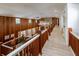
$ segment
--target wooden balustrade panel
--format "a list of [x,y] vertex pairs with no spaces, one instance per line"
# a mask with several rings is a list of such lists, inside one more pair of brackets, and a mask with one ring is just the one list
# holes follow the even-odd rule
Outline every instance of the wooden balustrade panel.
[[[48,30],[43,33],[43,34],[40,35],[40,37],[38,37],[36,40],[33,41],[28,47],[25,48],[21,52],[18,52],[16,56],[26,56],[27,55],[27,56],[38,56],[41,52],[43,47],[48,38]],[[14,49],[13,50],[9,49],[9,48],[1,47],[2,50],[1,50],[1,54],[7,55],[9,53],[14,50]],[[13,45],[14,43],[12,43]],[[42,46],[42,47],[41,46]],[[16,49],[16,48],[15,49]]]
[[31,43],[28,47],[28,56],[32,56],[33,50],[33,43]]
[[43,44],[44,40],[44,34],[41,34],[41,49],[43,48],[44,42]]
[[25,56],[28,56],[28,52],[29,54],[28,49],[28,45],[25,49]]
[[41,49],[42,49],[46,41],[47,39],[48,41],[48,31],[47,31],[42,34],[41,35],[40,41],[41,43]]
[[76,38],[72,36],[72,41],[71,42],[72,48],[75,54],[76,54]]
[[33,44],[32,51],[32,55],[34,56],[38,56],[39,54],[39,38],[38,38],[31,44]]
[[71,35],[69,31],[69,45],[71,45],[72,36]]
[[74,36],[74,35],[69,32],[69,44],[73,50],[76,56],[79,56],[79,39]]
[[26,48],[25,48],[20,52],[15,56],[31,56],[29,54],[29,50],[27,46]]
[[46,40],[48,40],[48,31],[46,31]]
[[73,50],[73,38],[71,34],[69,35],[71,35],[70,40],[70,44]]
[[27,47],[20,52],[18,52],[20,53],[16,55],[19,56],[38,56],[40,52],[39,51],[39,37],[34,41]]
[[76,40],[76,56],[79,56],[79,40]]
[[42,54],[42,47],[41,36],[39,38],[39,52],[41,56]]

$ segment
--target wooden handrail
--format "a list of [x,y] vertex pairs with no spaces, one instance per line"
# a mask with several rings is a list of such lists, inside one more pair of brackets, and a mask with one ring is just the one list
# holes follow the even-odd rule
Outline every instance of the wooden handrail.
[[70,32],[73,36],[79,40],[79,36],[74,33],[75,32],[70,31]]

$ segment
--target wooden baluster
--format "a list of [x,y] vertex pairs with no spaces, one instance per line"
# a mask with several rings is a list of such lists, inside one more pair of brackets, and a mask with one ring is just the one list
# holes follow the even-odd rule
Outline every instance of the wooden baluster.
[[22,51],[22,57],[24,54],[24,48]]
[[20,53],[21,56],[24,56],[24,48]]
[[28,54],[28,48],[27,46],[24,50],[24,55],[27,56]]
[[17,56],[20,56],[20,52],[18,52]]
[[24,55],[22,56],[25,56],[26,52],[25,51],[25,47],[23,51]]
[[22,56],[22,52],[23,51],[19,52],[19,55]]
[[26,48],[26,55],[28,56],[29,51],[28,50],[28,45]]
[[28,46],[28,56],[32,55],[30,53],[30,46]]

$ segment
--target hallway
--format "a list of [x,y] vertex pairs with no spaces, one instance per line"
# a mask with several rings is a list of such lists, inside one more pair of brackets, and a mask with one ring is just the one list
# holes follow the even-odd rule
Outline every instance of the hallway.
[[66,46],[65,41],[62,36],[61,32],[58,26],[54,26],[56,27],[52,30],[54,31],[52,32],[50,37],[49,38],[49,39],[45,44],[42,51],[42,55],[45,56],[73,56],[73,54],[71,48]]
[[[2,3],[4,4],[0,4],[0,9],[1,7],[0,12],[1,10],[0,15],[0,25],[1,29],[0,30],[0,56],[40,56],[38,55],[43,56],[79,56],[79,26],[78,28],[79,22],[78,24],[79,20],[79,16],[78,18],[79,12],[79,4],[71,3],[27,3],[29,4],[25,3],[18,3],[10,4]],[[63,34],[62,29],[62,27],[64,32]],[[49,35],[50,34],[52,35]],[[70,39],[67,39],[68,38]]]

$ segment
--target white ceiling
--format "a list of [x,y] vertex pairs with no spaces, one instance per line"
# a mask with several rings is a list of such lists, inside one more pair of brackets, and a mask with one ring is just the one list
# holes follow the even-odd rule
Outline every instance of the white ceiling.
[[63,14],[64,9],[66,4],[62,3],[3,3],[5,4],[1,3],[0,4],[0,15],[10,16],[23,17],[27,17],[25,18],[30,17],[46,17],[57,16],[61,15],[62,12]]

